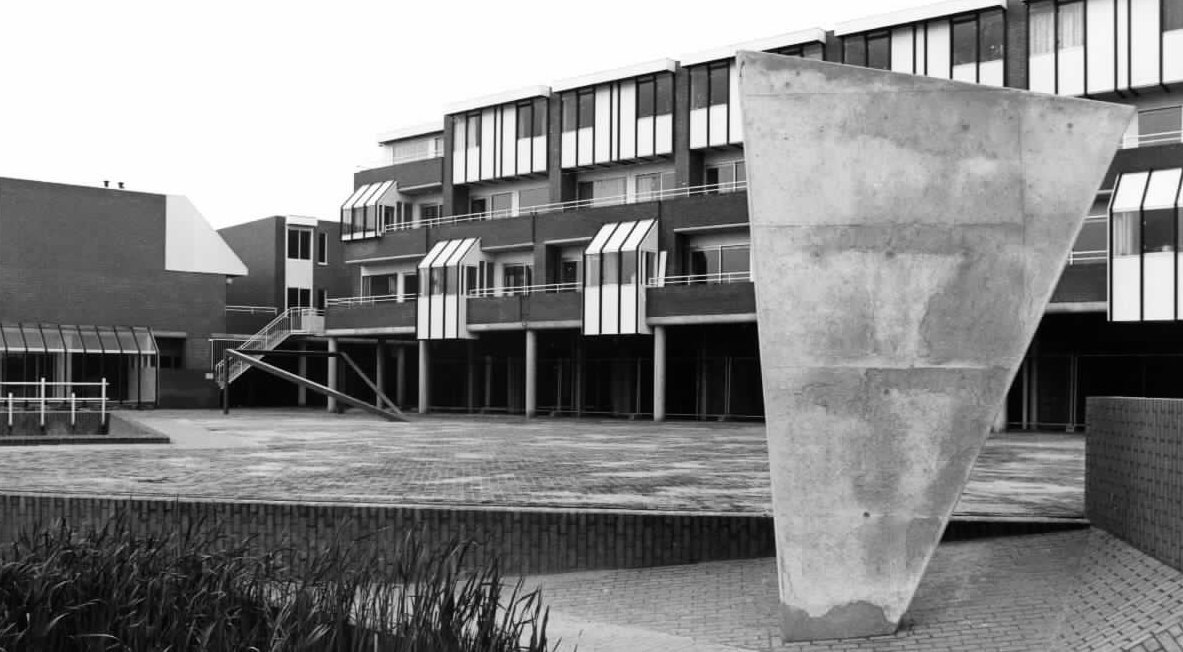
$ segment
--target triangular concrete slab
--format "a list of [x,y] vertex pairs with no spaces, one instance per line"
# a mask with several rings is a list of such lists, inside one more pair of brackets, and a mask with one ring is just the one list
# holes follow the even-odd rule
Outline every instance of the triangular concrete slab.
[[745,51],[739,58],[753,259],[776,528],[783,627],[788,640],[867,636],[894,632],[931,557],[1031,339],[1133,110],[1128,107]]

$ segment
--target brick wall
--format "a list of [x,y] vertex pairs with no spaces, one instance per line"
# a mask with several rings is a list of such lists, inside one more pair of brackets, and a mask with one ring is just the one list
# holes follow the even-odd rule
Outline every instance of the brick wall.
[[427,544],[444,543],[452,537],[473,538],[486,544],[474,560],[496,552],[508,572],[540,573],[615,568],[632,568],[770,556],[774,555],[772,519],[759,516],[720,516],[622,512],[550,511],[352,505],[102,498],[98,497],[0,494],[0,546],[9,541],[23,528],[37,522],[50,523],[64,517],[76,528],[86,523],[101,523],[122,509],[136,531],[157,533],[200,523],[217,523],[223,532],[235,538],[255,537],[253,544],[269,551],[291,546],[296,552],[322,546],[333,540],[349,541],[369,534],[376,545],[392,551],[407,530],[421,527]]
[[1090,397],[1087,404],[1086,491],[1086,514],[1093,524],[1123,539],[1142,551],[1179,570],[1183,570],[1183,399],[1170,399]]

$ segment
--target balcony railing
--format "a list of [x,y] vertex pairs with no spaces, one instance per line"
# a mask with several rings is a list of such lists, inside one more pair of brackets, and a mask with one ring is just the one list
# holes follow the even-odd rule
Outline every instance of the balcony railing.
[[649,280],[645,286],[649,287],[675,286],[705,284],[726,284],[748,282],[752,279],[750,271],[737,271],[735,272],[720,272],[716,273],[669,276]]
[[1183,130],[1176,130],[1150,134],[1127,135],[1123,139],[1122,148],[1126,149],[1177,143],[1183,142]]
[[372,306],[377,304],[413,302],[417,299],[417,295],[408,293],[397,294],[345,297],[334,298],[326,300],[326,307],[345,308],[350,308]]
[[520,286],[508,286],[470,289],[466,295],[471,298],[478,298],[499,297],[570,292],[577,292],[581,290],[581,285],[577,282],[560,283]]
[[1102,249],[1100,250],[1073,250],[1070,254],[1068,265],[1093,262],[1103,262],[1107,260],[1108,256],[1108,249]]
[[[0,383],[0,394],[2,398],[6,424],[10,431],[14,426],[14,415],[18,412],[34,412],[38,414],[40,426],[45,427],[47,414],[70,413],[70,425],[75,426],[78,411],[99,411],[101,420],[105,425],[108,408],[108,381],[104,377],[98,382],[49,382],[44,378],[34,382],[20,382],[10,381]],[[79,391],[85,395],[79,396]]]
[[429,228],[452,224],[499,219],[521,216],[564,212],[588,208],[641,203],[683,197],[720,194],[747,190],[747,181],[740,181],[661,190],[625,195],[576,200],[511,209],[489,210],[435,218],[411,223],[385,225],[384,230],[388,232],[423,227]]
[[356,169],[363,170],[375,169],[419,161],[433,159],[442,158],[444,155],[442,151],[428,151],[394,157],[378,159],[369,162],[357,164]]
[[250,306],[228,305],[224,308],[226,313],[244,314],[257,315],[255,314],[277,316],[277,308],[273,306]]

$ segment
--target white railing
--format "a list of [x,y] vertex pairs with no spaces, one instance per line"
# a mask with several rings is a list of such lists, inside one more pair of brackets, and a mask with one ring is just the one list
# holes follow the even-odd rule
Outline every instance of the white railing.
[[722,272],[716,273],[670,276],[652,279],[647,282],[646,287],[652,287],[673,286],[703,284],[726,284],[748,282],[752,279],[750,271],[738,271],[736,272]]
[[552,293],[577,292],[582,288],[578,282],[561,283],[520,286],[511,286],[480,288],[475,288],[468,291],[467,296],[473,298],[481,298],[513,296]]
[[355,307],[370,306],[377,304],[395,302],[399,303],[412,302],[417,299],[417,295],[409,293],[401,294],[345,297],[334,298],[326,300],[326,307],[351,308]]
[[1107,261],[1108,257],[1108,249],[1100,250],[1071,250],[1068,265],[1090,262]]
[[[286,310],[261,329],[253,336],[236,348],[241,351],[263,351],[272,350],[290,336],[296,334],[324,334],[324,315],[323,310],[312,308],[297,307]],[[218,383],[231,382],[245,372],[248,366],[240,360],[231,361],[228,370],[223,359],[215,365],[214,376]]]
[[633,194],[577,200],[510,209],[490,210],[417,221],[410,224],[392,224],[383,226],[385,232],[396,231],[411,228],[428,228],[451,224],[498,219],[521,216],[554,213],[598,207],[640,203],[682,197],[729,193],[747,190],[747,180],[741,181],[677,188]]
[[1123,137],[1122,148],[1125,149],[1183,142],[1183,130],[1175,130],[1158,133],[1130,135]]
[[[98,382],[49,382],[44,378],[34,382],[0,382],[0,395],[3,399],[3,407],[6,417],[7,428],[11,431],[14,426],[14,418],[19,406],[22,413],[35,412],[39,415],[39,424],[43,429],[46,425],[46,415],[70,413],[70,427],[76,426],[78,411],[94,412],[94,408],[89,406],[97,405],[100,416],[100,423],[106,423],[108,394],[108,382],[104,377]],[[98,387],[99,397],[87,396],[79,397],[75,389]],[[34,392],[22,391],[20,397],[7,390],[15,388],[34,388]],[[53,391],[51,397],[51,391],[57,388],[63,388],[62,392]]]
[[275,315],[279,312],[275,306],[251,306],[227,305],[224,312],[231,313],[248,314],[252,315],[259,314]]

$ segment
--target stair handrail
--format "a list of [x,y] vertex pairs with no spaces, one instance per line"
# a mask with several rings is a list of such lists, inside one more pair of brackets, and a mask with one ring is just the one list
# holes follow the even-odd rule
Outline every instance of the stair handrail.
[[[294,328],[297,319],[302,320],[308,317],[314,317],[323,315],[323,310],[306,307],[292,307],[284,311],[240,345],[237,349],[251,351],[268,350],[272,349],[295,331],[304,331],[304,328]],[[239,360],[233,360],[227,369],[224,361],[220,361],[215,365],[214,377],[219,383],[231,382],[239,375],[246,370],[247,366]]]

